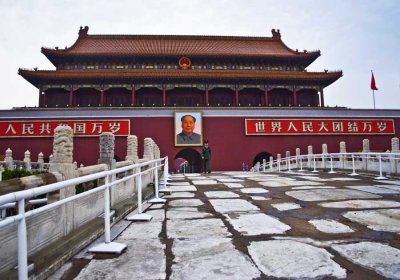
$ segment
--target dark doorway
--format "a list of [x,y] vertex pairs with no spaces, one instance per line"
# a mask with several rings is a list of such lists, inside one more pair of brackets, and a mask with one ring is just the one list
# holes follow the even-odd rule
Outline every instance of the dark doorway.
[[185,148],[177,153],[174,159],[174,172],[177,173],[200,173],[202,170],[202,161],[201,156],[199,152],[192,148]]
[[267,152],[262,152],[258,154],[257,154],[253,161],[253,166],[256,165],[257,162],[261,162],[259,163],[262,164],[264,159],[267,161],[265,162],[269,162],[270,156],[271,156],[273,155]]

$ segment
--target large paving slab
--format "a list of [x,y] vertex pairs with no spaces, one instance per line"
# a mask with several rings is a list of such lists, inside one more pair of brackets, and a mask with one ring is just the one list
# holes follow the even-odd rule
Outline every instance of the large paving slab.
[[319,201],[334,200],[357,199],[361,198],[362,199],[366,199],[381,198],[381,196],[364,192],[363,191],[343,189],[317,189],[313,190],[305,190],[289,191],[285,193],[290,196],[299,200],[306,201]]
[[299,204],[290,202],[285,202],[287,203],[282,203],[272,204],[270,205],[280,211],[284,211],[298,209],[302,207]]
[[313,219],[315,220],[310,220],[309,223],[311,224],[318,230],[325,233],[332,234],[343,233],[347,233],[354,232],[354,230],[348,226],[341,223],[337,221],[328,219]]
[[233,192],[229,191],[208,191],[210,192],[205,192],[205,195],[209,198],[238,198],[239,196],[239,195]]
[[396,194],[400,193],[400,191],[394,190],[387,188],[376,186],[346,186],[346,188],[350,188],[353,189],[367,192],[375,194]]
[[378,231],[384,231],[400,233],[400,209],[379,209],[377,210],[351,211],[344,213],[343,216],[351,220],[365,225],[369,228]]
[[208,219],[185,220],[180,219],[172,220],[167,220],[167,234],[168,238],[182,239],[207,238],[211,236],[216,237],[226,237],[231,235],[226,228],[221,220],[212,218],[206,218]]
[[336,245],[332,245],[332,248],[338,252],[343,256],[353,262],[369,269],[373,270],[389,279],[400,279],[400,250],[392,247],[388,245],[375,242],[358,242],[360,243],[348,244]]
[[171,192],[187,192],[196,191],[197,189],[196,187],[192,185],[186,186],[179,186],[171,185],[170,187],[169,185],[169,190],[170,188]]
[[259,209],[258,207],[251,203],[245,200],[241,199],[210,199],[209,201],[216,211],[220,213],[238,212],[251,211],[258,211]]
[[345,200],[347,201],[330,202],[326,202],[318,204],[323,207],[332,208],[354,208],[358,209],[377,208],[389,208],[400,207],[400,202],[395,201],[383,200]]
[[238,279],[249,280],[258,278],[261,274],[260,272],[248,256],[234,248],[229,238],[209,238],[208,239],[192,240],[175,240],[172,247],[172,251],[175,257],[175,262],[171,268],[172,271],[170,279],[188,280],[209,279],[216,279],[227,280]]
[[270,277],[281,277],[293,279],[306,279],[328,277],[333,277],[341,279],[346,278],[346,270],[332,260],[333,256],[329,252],[324,249],[315,247],[304,243],[288,240],[273,240],[267,241],[252,242],[248,248],[252,258],[263,273]]
[[200,199],[174,199],[176,200],[169,201],[168,204],[169,206],[174,207],[195,207],[200,206],[204,204]]
[[213,217],[213,214],[205,212],[200,212],[197,208],[189,207],[182,207],[178,208],[170,209],[167,212],[167,218],[171,220],[178,219],[197,219],[202,218]]
[[75,279],[80,280],[118,279],[118,280],[147,279],[166,279],[166,264],[165,245],[161,243],[159,239],[149,239],[145,241],[135,239],[137,240],[126,240],[122,241],[128,246],[125,252],[117,258],[101,260],[91,260],[89,264],[83,269]]
[[242,193],[251,194],[264,194],[269,192],[268,190],[261,188],[244,188],[240,190]]
[[235,230],[239,232],[243,235],[252,236],[252,235],[269,234],[283,234],[291,228],[291,227],[283,223],[276,218],[262,213],[251,213],[249,214],[236,213],[232,214],[225,214],[229,223],[233,226]]

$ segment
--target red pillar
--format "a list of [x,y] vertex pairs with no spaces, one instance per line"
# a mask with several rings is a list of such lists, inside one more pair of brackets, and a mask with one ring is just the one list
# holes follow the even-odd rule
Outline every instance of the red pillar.
[[42,94],[43,94],[41,88],[39,90],[38,106],[40,108],[44,107],[43,106],[42,101],[43,103],[42,99],[43,101]]
[[237,85],[235,88],[235,106],[239,106],[239,90]]
[[166,85],[163,85],[162,88],[162,105],[165,106],[166,106]]
[[269,88],[265,87],[264,96],[264,106],[266,106],[266,108],[269,104],[269,98],[268,89]]
[[297,105],[297,90],[298,89],[294,88],[293,95],[293,102],[292,106],[297,107],[298,103]]
[[205,106],[208,106],[209,104],[209,98],[208,85],[206,85],[205,88],[205,96],[204,98]]
[[324,98],[323,91],[323,87],[320,87],[320,106],[323,107],[324,107]]
[[69,93],[69,107],[73,107],[74,106],[73,97],[73,89],[71,86]]
[[103,89],[101,90],[100,91],[100,105],[103,106],[105,105],[105,94]]
[[131,95],[131,102],[132,106],[135,106],[136,104],[135,87],[136,86],[132,86]]

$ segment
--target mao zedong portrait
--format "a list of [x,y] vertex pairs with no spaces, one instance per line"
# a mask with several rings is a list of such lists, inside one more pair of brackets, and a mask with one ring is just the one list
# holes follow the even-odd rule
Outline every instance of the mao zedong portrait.
[[176,143],[182,145],[194,145],[196,144],[201,145],[201,135],[195,132],[194,131],[196,123],[196,119],[194,116],[190,115],[185,115],[181,117],[181,126],[182,130],[181,133],[177,134],[176,137]]

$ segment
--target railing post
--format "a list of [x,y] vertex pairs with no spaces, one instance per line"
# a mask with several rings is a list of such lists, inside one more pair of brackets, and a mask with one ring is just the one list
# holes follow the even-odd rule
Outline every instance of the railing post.
[[27,261],[28,263],[27,257],[28,259],[27,244],[27,231],[26,227],[25,208],[25,199],[20,199],[18,202],[18,215],[22,216],[18,223],[18,231],[17,235],[18,239],[18,279],[28,280],[28,266]]
[[127,246],[126,244],[111,242],[110,223],[110,184],[109,175],[106,175],[105,181],[104,200],[104,230],[105,242],[97,245],[89,249],[89,252],[96,253],[110,253],[121,254],[122,252]]
[[387,178],[383,176],[382,160],[381,155],[379,155],[379,170],[380,174],[377,178],[376,176],[375,179],[380,180],[386,180]]
[[319,172],[316,170],[316,157],[317,156],[313,155],[313,165],[314,167],[312,172],[317,173],[315,172]]
[[290,157],[288,160],[288,171],[292,171],[291,170]]
[[302,160],[302,156],[300,156],[300,170],[298,171],[304,171],[303,168]]
[[104,216],[105,234],[105,243],[107,243],[111,242],[110,227],[110,195],[109,180],[109,176],[106,176],[105,184],[106,186],[104,194],[104,205],[105,203],[104,210]]
[[171,191],[171,190],[167,188],[168,172],[168,157],[165,157],[164,160],[164,168],[163,179],[164,177],[163,182],[163,188],[159,190],[159,192],[163,192],[163,193],[167,192],[170,193]]
[[355,176],[360,175],[356,173],[355,170],[355,158],[353,153],[352,155],[352,165],[353,171],[350,175],[349,173],[350,176]]
[[337,172],[333,171],[333,157],[331,153],[330,155],[330,171],[328,173],[332,174]]
[[126,217],[126,220],[135,221],[149,221],[153,218],[152,217],[151,215],[142,213],[142,180],[141,175],[142,175],[141,171],[141,167],[139,166],[137,169],[136,173],[138,174],[137,177],[137,183],[138,201],[137,214],[133,214]]
[[155,173],[155,198],[154,198],[150,200],[149,199],[149,203],[165,203],[166,201],[166,199],[159,198],[159,190],[158,173],[158,163],[157,161],[153,164],[155,164],[154,175]]

